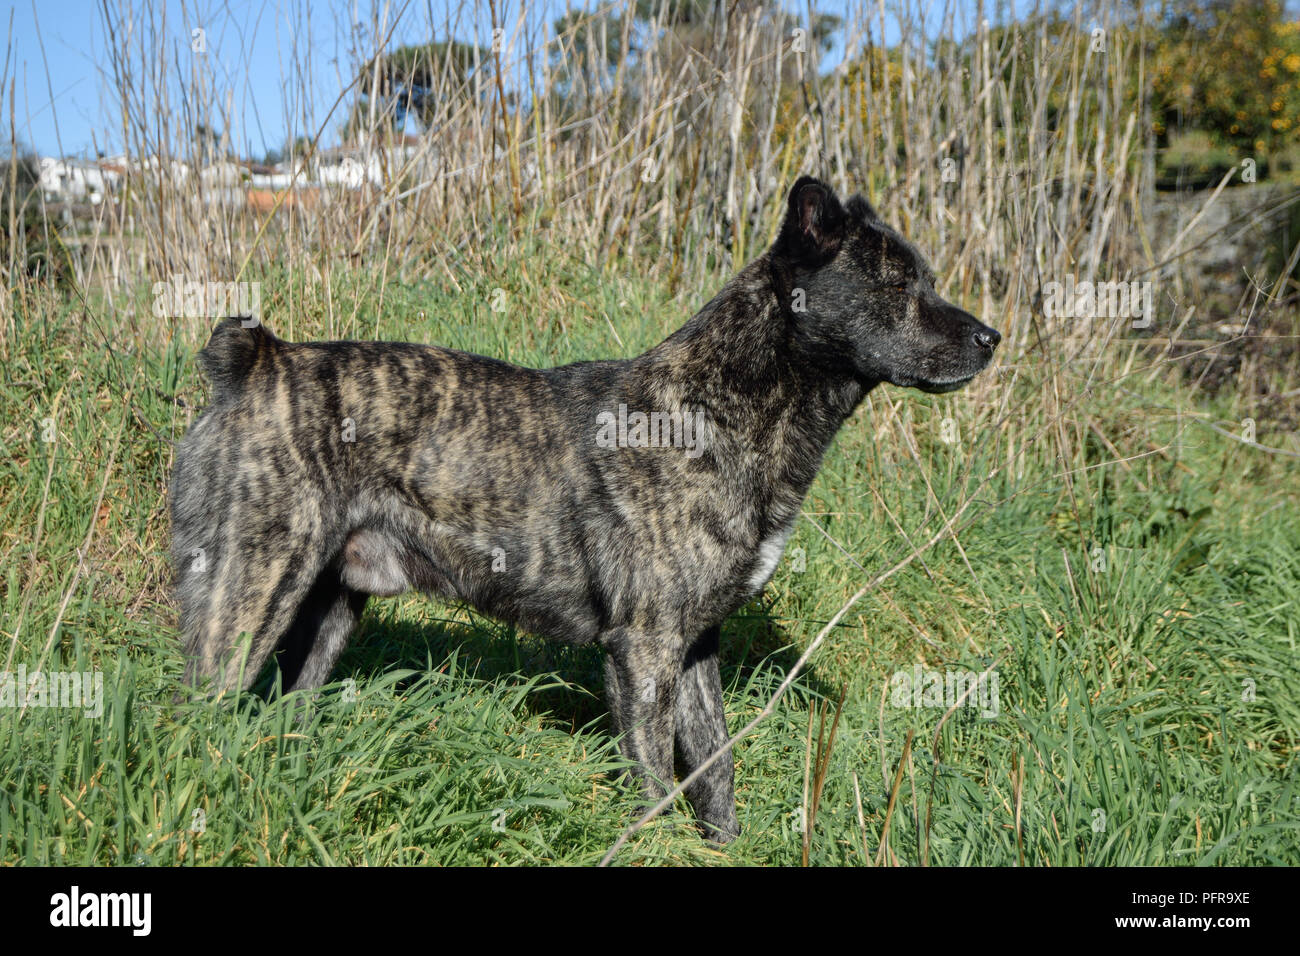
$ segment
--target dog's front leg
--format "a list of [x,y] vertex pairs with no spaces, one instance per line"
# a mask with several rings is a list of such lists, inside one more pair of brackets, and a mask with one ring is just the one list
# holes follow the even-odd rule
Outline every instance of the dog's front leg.
[[[720,628],[716,626],[705,631],[686,649],[684,663],[677,687],[675,703],[675,732],[678,749],[685,772],[690,774],[729,740],[726,722],[718,660]],[[728,842],[739,834],[734,791],[734,759],[729,749],[706,769],[699,779],[686,790],[705,836],[718,842]]]
[[620,735],[620,748],[625,756],[637,763],[648,803],[655,802],[665,794],[673,779],[674,708],[676,684],[681,666],[682,643],[679,636],[654,636],[626,628],[617,628],[602,634],[600,642],[606,653],[606,692],[615,732]]

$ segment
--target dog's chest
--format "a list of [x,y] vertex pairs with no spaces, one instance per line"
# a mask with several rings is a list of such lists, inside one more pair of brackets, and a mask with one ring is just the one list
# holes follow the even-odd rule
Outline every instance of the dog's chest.
[[754,560],[751,572],[747,582],[750,590],[755,593],[763,588],[774,572],[783,554],[785,546],[793,528],[796,519],[792,517],[781,527],[771,533],[760,541]]

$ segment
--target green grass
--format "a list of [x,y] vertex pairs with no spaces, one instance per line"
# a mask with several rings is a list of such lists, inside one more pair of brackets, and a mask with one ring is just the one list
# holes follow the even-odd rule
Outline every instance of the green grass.
[[[845,704],[809,849],[812,864],[874,863],[905,738],[916,731],[890,819],[886,860],[906,865],[1300,864],[1300,787],[1297,783],[1300,516],[1294,460],[1242,445],[1192,420],[1229,423],[1244,417],[1229,395],[1202,397],[1169,375],[1074,393],[1048,409],[1048,369],[1021,355],[1022,376],[942,398],[882,389],[861,407],[834,444],[774,581],[724,629],[724,680],[732,728],[755,716],[802,649],[860,585],[935,533],[968,493],[978,498],[950,535],[847,613],[773,715],[737,749],[740,839],[720,851],[699,841],[683,803],[632,838],[617,863],[797,864],[810,711],[845,688]],[[0,862],[20,864],[587,864],[597,862],[634,814],[603,711],[599,652],[548,644],[464,609],[412,596],[372,604],[328,691],[310,711],[295,699],[250,695],[231,705],[172,704],[182,663],[167,586],[165,489],[173,440],[204,396],[193,361],[202,323],[158,334],[143,290],[134,310],[47,296],[18,301],[0,389],[0,579],[4,669],[101,669],[105,712],[94,720],[68,710],[0,708]],[[375,271],[335,272],[324,284],[286,275],[263,276],[266,321],[293,338],[328,334],[432,341],[538,366],[640,351],[682,322],[702,300],[666,300],[652,282],[536,255],[495,276],[489,263],[468,263],[448,281],[413,283]],[[997,669],[1000,715],[895,706],[881,692],[892,673],[919,665],[940,671]],[[489,308],[495,287],[509,289],[505,313]],[[943,418],[958,422],[958,442],[941,441]],[[1289,445],[1260,420],[1261,444]],[[53,419],[58,440],[42,441],[43,420]],[[1067,368],[1056,386],[1079,385]]]

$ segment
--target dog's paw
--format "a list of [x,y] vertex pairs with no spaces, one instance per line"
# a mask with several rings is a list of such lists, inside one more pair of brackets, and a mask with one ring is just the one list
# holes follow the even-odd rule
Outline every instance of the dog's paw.
[[721,845],[727,844],[738,837],[742,831],[738,822],[733,817],[728,820],[710,822],[703,820],[698,821],[698,825],[703,835],[708,841]]

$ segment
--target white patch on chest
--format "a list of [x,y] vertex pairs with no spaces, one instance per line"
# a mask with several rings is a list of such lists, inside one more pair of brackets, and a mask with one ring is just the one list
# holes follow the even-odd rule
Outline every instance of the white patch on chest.
[[786,544],[794,525],[794,518],[782,528],[769,535],[760,542],[756,565],[748,581],[750,588],[756,592],[763,588],[772,575],[782,556]]

